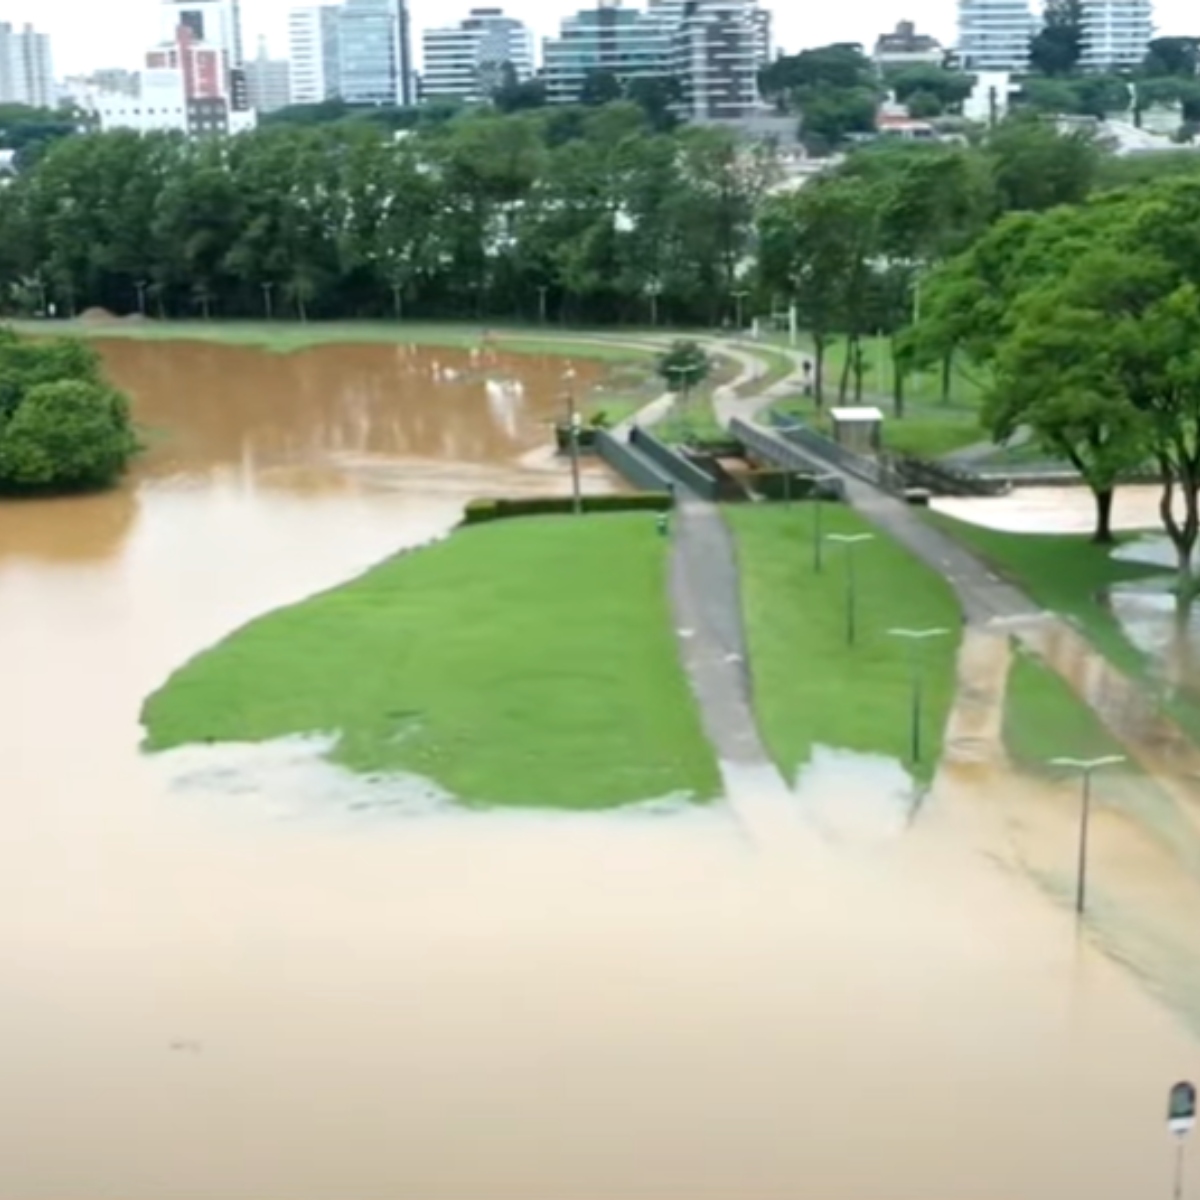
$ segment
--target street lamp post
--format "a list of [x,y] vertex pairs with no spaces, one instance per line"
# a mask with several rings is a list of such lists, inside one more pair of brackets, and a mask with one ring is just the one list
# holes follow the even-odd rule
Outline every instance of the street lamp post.
[[146,294],[148,286],[147,281],[139,280],[135,284],[138,296],[139,313],[143,318],[146,314]]
[[272,320],[273,315],[272,294],[274,286],[273,282],[268,281],[261,284],[264,300],[264,308],[265,318],[268,322]]
[[838,479],[837,474],[827,473],[809,476],[813,488],[811,499],[813,514],[813,567],[814,573],[821,573],[823,565],[822,547],[823,543],[822,522],[823,502],[820,489],[823,483],[832,482]]
[[537,287],[539,302],[539,323],[544,326],[547,321],[547,299],[548,287],[544,284]]
[[923,661],[922,648],[925,642],[933,638],[946,635],[950,630],[944,628],[915,629],[894,628],[889,630],[890,635],[909,641],[911,649],[911,757],[914,765],[920,762],[921,754],[921,728],[922,706]]
[[1196,1087],[1190,1082],[1185,1080],[1177,1083],[1171,1088],[1168,1106],[1168,1128],[1176,1140],[1175,1168],[1173,1190],[1173,1200],[1182,1200],[1184,1189],[1184,1141],[1195,1125],[1196,1113]]
[[829,541],[844,545],[846,553],[846,625],[847,645],[854,645],[856,638],[856,581],[854,549],[857,544],[873,540],[874,535],[867,533],[859,534],[826,534]]
[[572,367],[568,367],[563,377],[567,385],[566,399],[568,422],[568,432],[572,482],[572,512],[577,516],[582,514],[582,507],[579,456],[579,443],[580,417],[576,405],[574,385],[576,373]]
[[1082,800],[1079,845],[1076,899],[1075,907],[1077,915],[1082,915],[1085,907],[1086,877],[1091,800],[1091,777],[1097,769],[1126,762],[1124,756],[1112,755],[1085,760],[1065,757],[1050,759],[1050,765],[1080,771],[1082,778]]
[[732,293],[732,297],[735,302],[735,319],[737,332],[740,336],[743,326],[743,302],[749,294],[746,290],[740,289]]

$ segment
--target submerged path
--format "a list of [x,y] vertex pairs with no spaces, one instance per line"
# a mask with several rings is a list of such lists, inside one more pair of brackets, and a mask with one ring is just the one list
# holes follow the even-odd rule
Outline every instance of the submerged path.
[[757,845],[773,844],[799,829],[790,793],[762,743],[754,712],[734,540],[716,505],[688,497],[677,506],[670,562],[670,593],[683,662],[699,707],[705,732],[717,752],[729,802]]

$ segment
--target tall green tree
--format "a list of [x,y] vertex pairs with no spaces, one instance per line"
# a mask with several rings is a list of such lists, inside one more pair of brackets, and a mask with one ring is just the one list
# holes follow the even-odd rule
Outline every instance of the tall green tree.
[[1030,42],[1030,66],[1036,71],[1047,76],[1065,76],[1075,72],[1082,55],[1084,40],[1084,13],[1082,0],[1047,0],[1043,15],[1043,26]]

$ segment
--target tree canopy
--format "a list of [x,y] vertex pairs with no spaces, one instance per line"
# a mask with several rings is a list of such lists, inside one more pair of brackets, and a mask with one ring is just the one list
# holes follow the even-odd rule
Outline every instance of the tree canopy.
[[1043,443],[1073,461],[1097,495],[1097,538],[1107,539],[1112,488],[1122,472],[1149,460],[1163,478],[1162,519],[1178,555],[1181,594],[1189,598],[1194,590],[1192,561],[1200,519],[1200,181],[1183,177],[1121,192],[1099,194],[1085,204],[1005,217],[965,252],[934,271],[927,285],[921,321],[913,336],[928,354],[942,352],[948,344],[991,368],[994,384],[983,415],[998,438],[1022,423]]
[[137,447],[125,398],[104,380],[95,351],[78,340],[34,341],[0,329],[0,492],[62,492],[110,486],[120,475]]
[[193,141],[167,134],[104,133],[60,141],[0,194],[0,303],[18,311],[51,302],[64,314],[92,306],[151,315],[337,317],[399,315],[430,317],[532,317],[544,306],[549,318],[583,322],[647,320],[653,306],[667,321],[715,323],[732,312],[736,271],[752,252],[755,211],[779,172],[771,149],[741,145],[726,131],[700,128],[657,131],[642,105],[626,100],[592,109],[557,106],[507,115],[481,108],[401,134],[355,119],[313,124],[278,123],[231,140]]

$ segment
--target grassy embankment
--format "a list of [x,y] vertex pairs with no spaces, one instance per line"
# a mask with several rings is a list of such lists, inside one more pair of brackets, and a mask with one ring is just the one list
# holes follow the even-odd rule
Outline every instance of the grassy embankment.
[[[897,419],[891,416],[894,377],[889,340],[883,336],[864,339],[864,402],[880,407],[885,414],[883,437],[885,449],[935,459],[988,439],[980,424],[980,408],[984,386],[974,374],[957,365],[952,373],[949,402],[942,401],[941,368],[913,372],[905,380],[905,417]],[[776,407],[828,432],[830,427],[827,408],[837,404],[838,388],[846,359],[847,343],[839,338],[826,351],[824,370],[825,412],[818,412],[812,400],[799,395],[780,401]],[[803,338],[801,348],[812,352],[811,340]]]
[[146,704],[147,747],[155,750],[208,740],[257,742],[305,732],[340,732],[333,759],[358,772],[408,770],[433,779],[469,804],[597,809],[687,790],[703,801],[719,794],[719,775],[680,665],[668,605],[665,540],[657,536],[651,513],[587,518],[526,518],[461,530],[445,542],[387,561],[353,582],[257,620],[183,666]]
[[364,321],[298,322],[232,321],[26,321],[14,323],[19,332],[34,334],[66,334],[104,338],[132,338],[142,340],[191,340],[260,347],[274,353],[289,353],[325,344],[413,344],[467,349],[479,346],[485,330],[497,348],[522,353],[607,361],[648,360],[655,352],[653,348],[624,343],[626,338],[636,343],[638,335],[609,330],[602,333],[567,331],[560,334],[538,327],[501,327],[482,322],[451,324]]
[[[928,518],[972,550],[998,574],[1016,584],[1039,605],[1070,620],[1105,659],[1122,672],[1152,689],[1157,687],[1155,663],[1129,640],[1103,599],[1114,585],[1164,574],[1161,568],[1114,559],[1109,548],[1094,545],[1086,535],[1023,534],[987,529],[931,512]],[[1075,719],[1067,710],[1067,701],[1075,694],[1054,675],[1052,687],[1039,689],[1044,693],[1055,690],[1064,702],[1056,705],[1047,694],[1042,707],[1030,700],[1027,674],[1041,668],[1035,663],[1015,670],[1016,691],[1010,679],[1010,704],[1019,705],[1027,715],[1018,723],[1026,731],[1015,735],[1034,747],[1023,757],[1042,762],[1051,755],[1087,756],[1092,753],[1116,753],[1111,737],[1098,724],[1091,734],[1082,734]],[[1200,707],[1183,697],[1166,698],[1163,710],[1195,739],[1200,741]],[[1074,745],[1083,749],[1062,749],[1062,745]]]
[[845,643],[846,564],[844,548],[826,543],[823,571],[813,569],[813,516],[810,504],[731,507],[725,511],[737,541],[756,707],[760,729],[773,758],[790,781],[817,745],[890,756],[905,762],[909,754],[912,646],[887,632],[891,629],[944,627],[949,632],[924,646],[925,752],[915,774],[924,782],[933,774],[954,689],[955,659],[962,622],[950,585],[852,511],[836,503],[823,506],[824,533],[874,533],[874,540],[856,546],[858,638],[853,648]]

